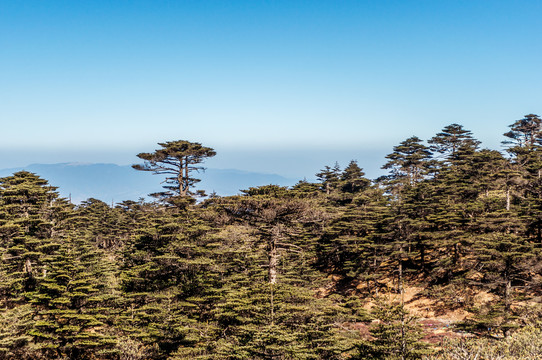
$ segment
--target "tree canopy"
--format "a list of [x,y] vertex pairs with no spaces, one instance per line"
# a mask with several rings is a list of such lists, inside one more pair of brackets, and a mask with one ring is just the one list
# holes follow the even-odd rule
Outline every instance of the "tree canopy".
[[216,152],[211,148],[202,146],[200,143],[181,140],[158,143],[162,147],[151,153],[139,153],[137,156],[145,162],[142,164],[137,164],[133,165],[134,170],[149,171],[161,175],[166,175],[163,186],[167,191],[164,195],[171,195],[175,194],[185,196],[193,194],[192,188],[199,180],[193,176],[193,172],[203,171],[204,167],[200,165],[207,158],[215,156]]
[[540,339],[542,328],[542,175],[539,117],[531,114],[513,123],[505,135],[506,153],[482,148],[471,132],[453,123],[425,142],[414,135],[393,148],[384,167],[389,174],[375,180],[368,179],[357,161],[325,167],[316,174],[317,182],[301,181],[292,187],[269,185],[247,188],[235,196],[211,196],[197,203],[194,199],[195,174],[215,151],[198,143],[183,141],[164,142],[156,152],[137,155],[145,162],[133,168],[165,176],[165,190],[156,201],[128,201],[110,205],[94,197],[76,205],[60,197],[54,186],[35,174],[23,171],[0,179],[0,359],[166,360],[193,359],[205,360],[348,359],[452,359],[499,353],[503,359],[542,359]]

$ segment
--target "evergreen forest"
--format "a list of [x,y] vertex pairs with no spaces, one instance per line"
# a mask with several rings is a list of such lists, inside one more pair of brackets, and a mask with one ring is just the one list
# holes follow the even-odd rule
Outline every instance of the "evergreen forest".
[[383,165],[388,174],[377,179],[367,179],[357,160],[345,165],[323,164],[315,183],[300,181],[292,187],[269,185],[242,190],[239,195],[224,197],[195,190],[205,162],[217,152],[199,143],[180,140],[161,143],[156,151],[137,154],[141,162],[133,166],[135,170],[152,172],[165,187],[149,201],[142,199],[112,205],[92,198],[76,205],[58,195],[54,186],[33,173],[21,171],[0,179],[0,359],[164,360],[194,359],[331,359],[542,359],[542,118],[531,113],[503,130],[503,151],[486,149],[465,127],[453,123],[426,141],[412,135],[391,149]]

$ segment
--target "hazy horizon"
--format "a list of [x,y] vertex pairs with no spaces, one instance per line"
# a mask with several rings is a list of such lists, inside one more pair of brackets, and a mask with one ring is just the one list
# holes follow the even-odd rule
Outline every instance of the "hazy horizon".
[[218,154],[207,166],[274,173],[300,177],[308,176],[337,160],[342,166],[355,158],[371,178],[379,174],[386,154],[407,137],[415,135],[426,141],[448,124],[457,123],[472,131],[483,147],[498,149],[508,126],[528,113],[540,113],[542,72],[539,65],[541,36],[533,27],[542,11],[541,1],[381,1],[310,1],[235,1],[168,2],[158,1],[80,3],[68,1],[43,2],[32,0],[23,2],[1,1],[0,26],[2,57],[0,96],[4,100],[0,110],[3,128],[0,138],[0,168],[23,166],[31,163],[88,162],[135,163],[137,153],[155,150],[158,142],[183,139],[214,148]]
[[[361,149],[357,151],[343,150],[307,149],[266,149],[258,151],[250,150],[221,151],[217,148],[217,155],[213,158],[207,159],[203,165],[208,168],[223,169],[233,169],[245,171],[280,175],[301,180],[305,178],[315,178],[315,174],[326,165],[333,166],[337,161],[343,169],[352,160],[356,160],[370,178],[375,178],[384,173],[380,168],[385,162],[384,156],[390,151],[370,149]],[[108,163],[120,165],[129,165],[142,162],[134,153],[120,152],[115,153],[105,152],[101,154],[91,153],[64,152],[52,153],[30,151],[26,154],[21,154],[13,159],[9,158],[0,160],[0,169],[19,168],[34,164],[83,163],[93,164],[100,163]],[[154,151],[158,146],[140,151]]]

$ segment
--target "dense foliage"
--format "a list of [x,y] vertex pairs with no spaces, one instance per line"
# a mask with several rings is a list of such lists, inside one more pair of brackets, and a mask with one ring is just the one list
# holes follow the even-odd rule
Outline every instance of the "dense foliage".
[[[432,356],[439,359],[454,359],[463,354],[487,354],[502,349],[525,356],[540,356],[538,349],[522,348],[532,336],[540,337],[541,311],[537,303],[542,291],[542,132],[540,117],[530,114],[512,124],[505,136],[506,154],[483,148],[468,130],[455,123],[446,127],[426,143],[414,135],[394,147],[383,167],[389,174],[371,182],[355,160],[344,168],[327,166],[317,174],[318,183],[301,182],[290,188],[271,185],[248,189],[233,197],[211,196],[197,203],[190,188],[198,181],[191,174],[205,158],[215,154],[213,149],[185,141],[163,143],[157,152],[138,154],[146,163],[134,168],[167,175],[165,189],[156,202],[126,201],[112,207],[94,198],[75,206],[57,195],[56,189],[34,174],[22,171],[0,180],[0,358],[8,359],[414,359]],[[437,347],[423,341],[424,331],[404,301],[405,287],[425,287],[424,296],[431,301],[434,312],[463,309],[470,315],[455,325],[458,331],[487,339],[483,342],[449,340]],[[477,300],[476,294],[485,294],[485,300]]]

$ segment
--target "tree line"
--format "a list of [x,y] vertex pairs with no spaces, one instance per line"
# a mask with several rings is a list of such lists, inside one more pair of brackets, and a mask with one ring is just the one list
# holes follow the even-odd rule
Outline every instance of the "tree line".
[[[533,113],[511,124],[504,136],[505,153],[482,148],[471,132],[456,124],[449,125],[425,143],[414,135],[394,147],[383,166],[389,174],[370,181],[355,160],[342,169],[338,164],[326,166],[316,174],[318,182],[301,181],[291,187],[269,185],[242,190],[238,196],[223,197],[194,190],[204,160],[217,154],[212,148],[183,140],[160,143],[157,151],[137,154],[144,161],[133,168],[164,176],[164,191],[153,195],[155,200],[124,201],[113,206],[92,198],[76,206],[59,196],[54,186],[32,173],[21,171],[0,180],[0,359],[398,359],[445,358],[447,353],[423,341],[424,331],[407,309],[404,299],[405,287],[424,287],[423,297],[431,300],[435,312],[462,309],[470,314],[454,328],[491,341],[512,341],[526,328],[539,335],[542,314],[538,300],[542,292],[542,120]],[[369,326],[370,336],[360,336],[359,324]],[[480,292],[489,295],[489,301],[477,301]]]

